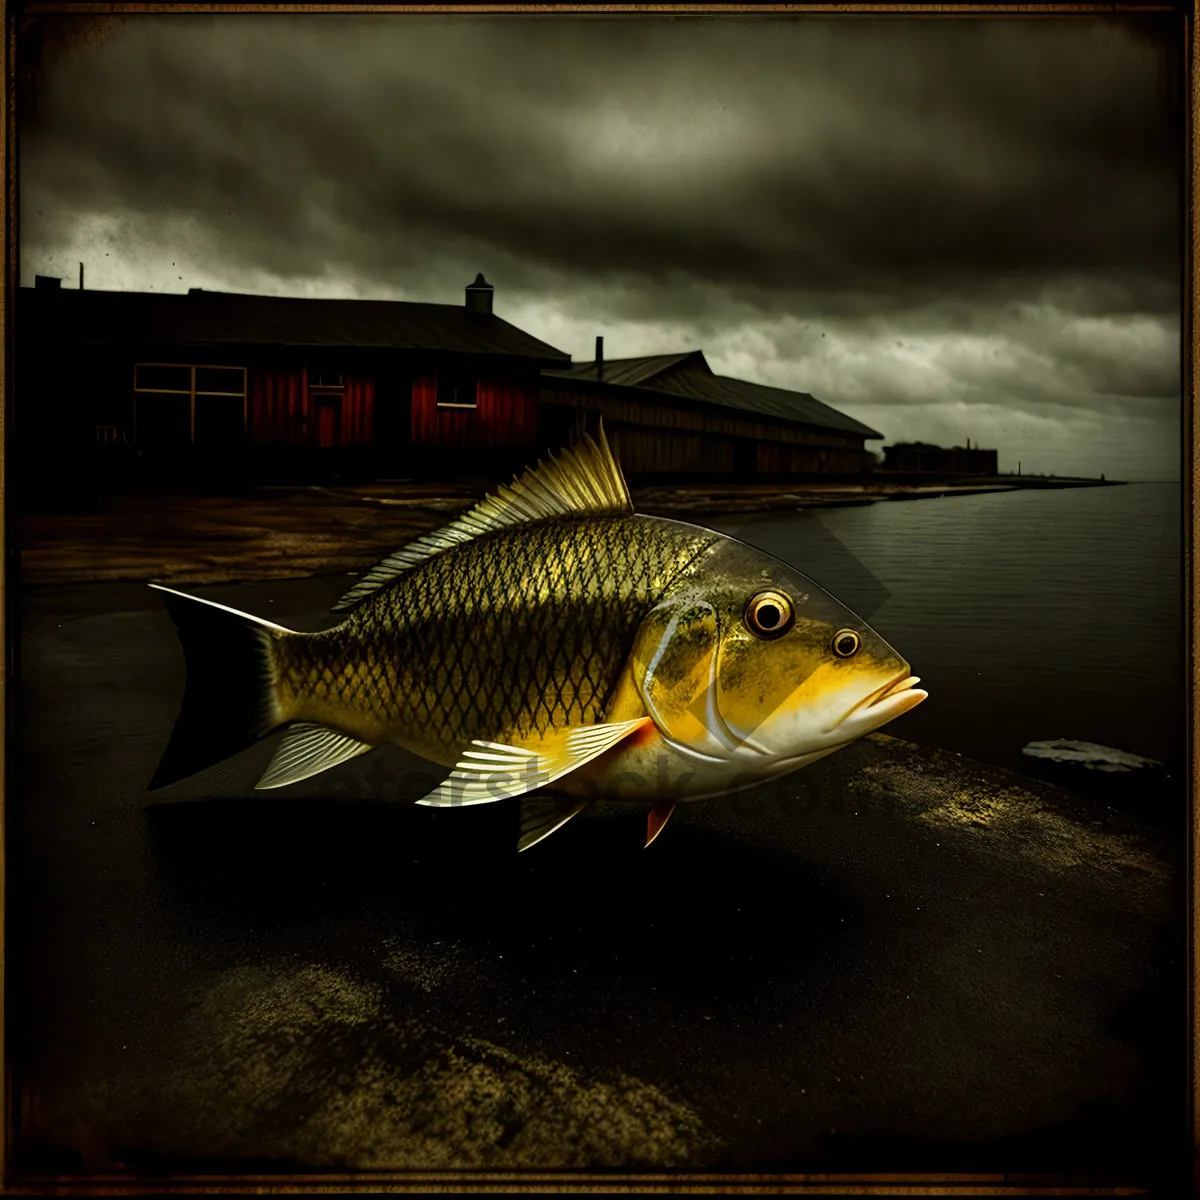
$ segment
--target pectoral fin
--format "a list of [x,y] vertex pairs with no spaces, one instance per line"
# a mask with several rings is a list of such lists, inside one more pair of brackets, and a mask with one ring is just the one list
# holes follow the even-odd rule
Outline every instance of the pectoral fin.
[[352,758],[370,751],[372,746],[323,725],[301,722],[291,725],[256,788],[267,789],[284,786],[313,776]]
[[555,731],[546,737],[523,746],[473,740],[445,782],[416,803],[431,806],[461,806],[484,803],[522,795],[548,785],[606,751],[650,720],[646,716],[625,722],[577,727],[563,731]]
[[518,852],[526,850],[555,831],[586,807],[588,801],[567,799],[525,797],[521,804],[521,832],[518,844]]
[[652,844],[664,827],[675,808],[674,801],[664,801],[657,804],[651,809],[648,817],[646,849]]

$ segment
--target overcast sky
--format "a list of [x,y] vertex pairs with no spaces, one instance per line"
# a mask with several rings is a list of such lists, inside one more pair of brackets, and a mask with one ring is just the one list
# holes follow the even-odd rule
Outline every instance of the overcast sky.
[[809,392],[897,439],[998,446],[1002,468],[1143,478],[1177,478],[1180,449],[1180,151],[1170,42],[1148,26],[1098,20],[841,18],[419,17],[397,16],[137,17],[71,26],[71,35],[29,40],[20,149],[21,279],[60,274],[73,287],[83,260],[89,288],[180,290],[193,286],[255,292],[461,302],[463,286],[481,269],[496,288],[496,312],[581,361],[603,333],[608,358],[702,348],[715,371]]

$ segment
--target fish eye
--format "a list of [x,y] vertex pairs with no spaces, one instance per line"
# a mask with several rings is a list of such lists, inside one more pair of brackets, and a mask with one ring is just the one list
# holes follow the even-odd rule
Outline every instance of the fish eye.
[[854,655],[862,644],[858,633],[850,629],[842,629],[835,634],[832,640],[832,646],[834,653],[841,657],[850,657]]
[[747,605],[745,615],[746,624],[754,634],[762,638],[772,638],[782,635],[791,627],[794,615],[793,607],[788,597],[778,591],[765,591],[754,596]]

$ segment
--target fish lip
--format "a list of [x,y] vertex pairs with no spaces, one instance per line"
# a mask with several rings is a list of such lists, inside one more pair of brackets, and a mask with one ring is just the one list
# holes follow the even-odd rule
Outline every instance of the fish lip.
[[920,678],[911,674],[906,669],[881,687],[862,699],[846,714],[847,718],[855,714],[873,707],[882,701],[910,688],[920,682]]

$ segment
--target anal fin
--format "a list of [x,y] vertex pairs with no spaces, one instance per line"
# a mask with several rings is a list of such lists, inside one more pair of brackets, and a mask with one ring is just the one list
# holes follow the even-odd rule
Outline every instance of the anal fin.
[[650,719],[644,716],[626,722],[581,726],[554,732],[541,740],[521,746],[475,740],[463,754],[447,779],[417,803],[422,805],[452,807],[486,803],[521,795],[546,786],[608,750],[630,734],[648,723]]
[[372,746],[323,725],[304,722],[298,722],[289,727],[285,737],[255,788],[260,789],[278,788],[311,777],[341,763],[371,750]]
[[524,851],[554,832],[588,805],[585,800],[525,797],[521,804],[521,832],[518,842],[518,852]]
[[648,817],[646,849],[652,844],[661,832],[675,808],[674,801],[665,801],[655,804],[651,809]]

